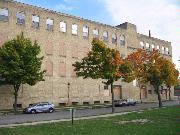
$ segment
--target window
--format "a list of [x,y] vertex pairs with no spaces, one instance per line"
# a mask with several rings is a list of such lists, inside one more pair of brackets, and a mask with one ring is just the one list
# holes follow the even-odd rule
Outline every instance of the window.
[[53,76],[53,62],[52,61],[48,59],[45,64],[46,72],[46,76]]
[[146,48],[149,49],[150,47],[149,43],[146,43]]
[[144,43],[142,42],[140,42],[140,45],[141,49],[144,49]]
[[153,43],[151,46],[151,50],[153,51],[155,47]]
[[73,35],[77,35],[78,34],[78,30],[77,32],[78,29],[78,26],[76,24],[72,24],[72,33]]
[[93,34],[94,38],[98,38],[99,36],[99,30],[95,28],[94,30],[93,28]]
[[64,77],[66,76],[66,63],[62,62],[60,62],[59,67],[59,76]]
[[124,46],[125,44],[125,37],[126,36],[122,35],[120,37],[120,45]]
[[83,26],[83,37],[86,38],[87,38],[89,34],[88,35],[89,30],[88,26]]
[[25,13],[23,12],[18,12],[17,15],[17,24],[22,25],[26,24],[25,23]]
[[0,21],[8,21],[8,9],[2,8],[0,8]]
[[162,54],[166,53],[165,52],[165,47],[162,46]]
[[35,28],[39,28],[39,16],[37,15],[32,15],[32,27]]
[[158,44],[157,49],[158,51],[160,48]]
[[109,32],[105,31],[103,33],[103,40],[104,42],[108,42],[108,33]]
[[169,54],[169,48],[165,48],[166,54]]
[[66,32],[66,24],[63,20],[61,23],[60,21],[60,31],[62,32]]
[[125,59],[126,55],[122,53],[121,54],[121,58],[124,59]]
[[112,42],[113,44],[117,44],[117,37],[115,33],[113,33],[112,36]]
[[54,30],[53,29],[53,25],[54,21],[53,19],[49,19],[49,17],[46,21],[46,29],[50,31]]
[[104,85],[104,90],[108,90],[108,85]]

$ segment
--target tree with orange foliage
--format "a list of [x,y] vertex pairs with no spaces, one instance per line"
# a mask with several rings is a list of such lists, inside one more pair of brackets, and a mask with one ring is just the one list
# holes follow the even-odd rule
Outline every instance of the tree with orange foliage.
[[133,80],[137,80],[137,83],[140,90],[140,99],[142,103],[141,94],[141,89],[146,86],[146,83],[144,79],[145,67],[147,66],[145,66],[149,58],[149,57],[148,53],[144,50],[142,49],[138,49],[137,51],[130,54],[129,54],[125,60],[126,64],[132,65],[130,66],[133,70],[133,71],[130,75],[126,76],[125,77],[123,81],[128,82],[132,82]]
[[114,103],[114,99],[113,84],[114,82],[128,74],[127,71],[131,71],[126,69],[128,69],[128,66],[125,66],[123,61],[120,57],[120,55],[118,51],[113,49],[107,48],[105,44],[101,41],[98,39],[93,39],[92,44],[92,49],[88,54],[87,56],[83,58],[80,62],[76,62],[76,63],[72,65],[75,67],[75,71],[77,75],[77,76],[81,76],[84,78],[88,78],[97,79],[101,78],[106,80],[104,83],[111,86],[112,100],[112,114],[114,111],[114,107],[115,109]]

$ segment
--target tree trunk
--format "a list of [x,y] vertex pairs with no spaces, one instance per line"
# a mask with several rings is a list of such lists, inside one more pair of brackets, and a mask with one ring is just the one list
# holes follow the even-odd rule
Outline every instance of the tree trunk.
[[112,100],[112,113],[114,113],[115,109],[114,100],[114,96],[113,85],[113,81],[111,84],[111,88]]
[[168,87],[169,91],[169,101],[171,101],[171,89],[172,88]]
[[18,93],[20,86],[21,85],[14,85],[14,99],[15,97],[13,106],[14,110],[14,113],[17,114],[17,101]]
[[167,89],[165,90],[166,94],[166,101],[167,99]]
[[157,86],[157,96],[158,94],[159,107],[162,107],[162,103],[161,96],[159,90],[159,86]]

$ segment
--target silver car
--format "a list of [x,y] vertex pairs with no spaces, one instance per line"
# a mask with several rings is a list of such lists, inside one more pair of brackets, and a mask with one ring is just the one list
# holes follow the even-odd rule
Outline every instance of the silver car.
[[47,112],[51,113],[54,112],[54,104],[47,102],[42,102],[40,103],[35,103],[31,105],[23,110],[24,113],[32,113],[33,114],[43,112]]

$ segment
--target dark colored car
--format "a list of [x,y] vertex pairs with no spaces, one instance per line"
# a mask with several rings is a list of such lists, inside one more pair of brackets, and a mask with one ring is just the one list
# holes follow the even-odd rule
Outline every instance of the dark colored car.
[[116,107],[128,106],[132,105],[132,106],[136,105],[136,101],[135,101],[132,99],[121,99],[119,100],[115,100],[114,103]]
[[51,113],[54,112],[54,104],[47,102],[42,102],[40,103],[35,103],[31,105],[23,110],[24,113],[32,113],[33,114],[43,112],[47,112]]

